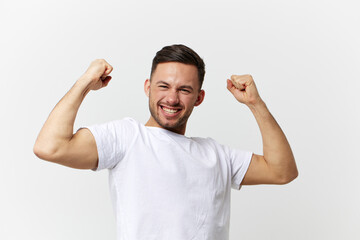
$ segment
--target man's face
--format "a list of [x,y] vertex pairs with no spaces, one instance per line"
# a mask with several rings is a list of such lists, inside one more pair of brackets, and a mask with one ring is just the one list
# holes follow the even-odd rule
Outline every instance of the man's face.
[[187,121],[191,114],[194,107],[200,105],[204,97],[204,90],[199,91],[198,71],[195,66],[176,62],[159,63],[153,73],[151,80],[147,79],[144,86],[146,94],[149,98],[149,105],[151,116],[146,126],[152,126],[159,127],[181,134],[185,134],[186,125]]

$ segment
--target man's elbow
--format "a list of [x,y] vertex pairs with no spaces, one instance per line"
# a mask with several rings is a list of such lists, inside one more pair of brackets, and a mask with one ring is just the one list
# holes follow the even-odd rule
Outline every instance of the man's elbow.
[[296,179],[298,176],[298,172],[297,168],[296,168],[291,171],[287,172],[287,173],[280,177],[279,182],[280,185],[288,184],[289,183]]
[[41,145],[37,143],[35,143],[33,147],[33,153],[39,158],[43,160],[50,161],[50,162],[54,162],[55,161],[54,158],[56,150],[55,149],[51,149]]

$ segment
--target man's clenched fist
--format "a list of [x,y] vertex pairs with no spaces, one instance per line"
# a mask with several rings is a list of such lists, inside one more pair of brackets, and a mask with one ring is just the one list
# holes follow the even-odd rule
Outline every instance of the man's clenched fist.
[[103,87],[107,86],[112,77],[108,75],[112,72],[113,68],[113,67],[103,59],[95,59],[90,65],[86,71],[81,78],[82,78],[85,82],[86,80],[90,90],[97,90]]
[[254,81],[251,75],[247,74],[245,75],[233,75],[232,74],[231,79],[227,79],[227,88],[234,96],[238,101],[249,106],[253,106],[261,102],[262,100],[260,97],[258,92]]

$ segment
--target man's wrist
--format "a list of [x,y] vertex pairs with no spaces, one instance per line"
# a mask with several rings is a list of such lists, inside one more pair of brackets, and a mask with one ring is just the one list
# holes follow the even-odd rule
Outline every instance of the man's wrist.
[[262,109],[267,109],[265,102],[260,98],[257,102],[251,104],[247,104],[247,105],[251,111],[258,111]]
[[89,76],[84,75],[80,77],[76,82],[74,86],[75,87],[81,90],[85,96],[88,92],[90,92],[91,88],[91,84],[92,82],[91,78],[87,77]]

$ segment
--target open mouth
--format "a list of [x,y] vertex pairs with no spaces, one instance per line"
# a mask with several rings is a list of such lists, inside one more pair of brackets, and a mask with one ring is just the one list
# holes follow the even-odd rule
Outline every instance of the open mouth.
[[178,114],[181,110],[182,109],[176,108],[169,108],[165,106],[160,105],[161,108],[165,114],[166,115],[170,116],[174,116]]

